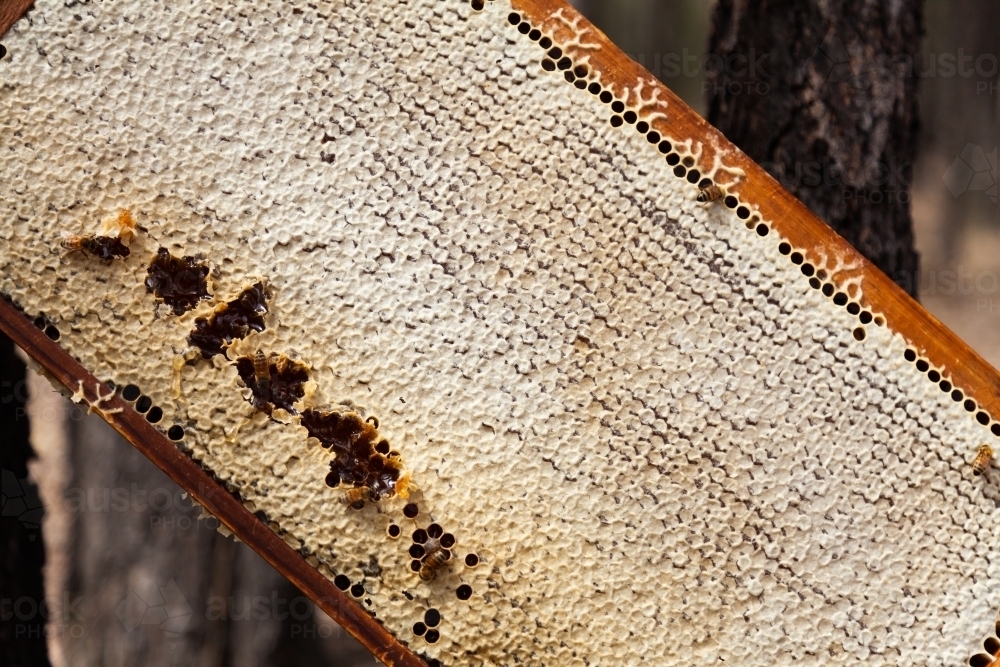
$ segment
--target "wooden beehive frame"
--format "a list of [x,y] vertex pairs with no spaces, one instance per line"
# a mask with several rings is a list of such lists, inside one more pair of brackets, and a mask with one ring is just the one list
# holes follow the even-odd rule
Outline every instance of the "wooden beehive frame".
[[[838,280],[865,285],[859,298],[864,308],[884,318],[885,325],[903,336],[915,353],[964,392],[980,422],[1000,435],[1000,374],[779,185],[764,170],[739,151],[665,87],[629,58],[562,0],[512,0],[525,21],[547,33],[558,44],[570,44],[586,31],[588,66],[600,74],[604,86],[633,92],[641,81],[649,87],[636,93],[640,100],[653,100],[646,109],[663,113],[651,125],[665,135],[695,137],[710,150],[699,157],[698,168],[709,172],[715,153],[726,151],[732,167],[742,169],[746,176],[728,191],[750,206],[808,260],[817,263],[831,255],[839,258],[845,269],[838,273]],[[379,658],[389,665],[419,665],[422,661],[272,532],[187,456],[118,397],[102,399],[97,379],[39,330],[11,304],[0,301],[0,327],[58,381],[86,401],[115,428],[241,538],[292,581]],[[19,0],[0,7],[0,35],[31,6],[30,0]]]

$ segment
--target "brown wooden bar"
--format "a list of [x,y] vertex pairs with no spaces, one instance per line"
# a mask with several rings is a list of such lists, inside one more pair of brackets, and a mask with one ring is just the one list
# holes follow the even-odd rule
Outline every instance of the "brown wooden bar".
[[34,0],[2,0],[0,3],[0,38],[4,35],[16,21],[22,17],[34,4]]
[[424,663],[383,626],[316,569],[218,483],[196,463],[117,394],[109,389],[56,343],[50,339],[8,301],[0,298],[0,329],[66,388],[76,393],[117,431],[217,518],[239,538],[250,546],[384,663],[392,667],[427,667]]

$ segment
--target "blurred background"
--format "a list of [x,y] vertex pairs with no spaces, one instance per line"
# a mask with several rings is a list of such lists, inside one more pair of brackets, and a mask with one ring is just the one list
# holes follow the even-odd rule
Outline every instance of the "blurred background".
[[[4,664],[41,665],[46,658],[54,665],[187,665],[256,667],[292,664],[354,667],[379,663],[243,544],[218,534],[215,519],[203,520],[178,487],[95,416],[88,417],[12,357],[4,359],[2,430],[9,436],[30,421],[30,439],[37,457],[25,466],[6,443],[3,450],[3,515],[5,539],[16,537],[30,547],[19,552],[4,544]],[[921,265],[917,290],[924,305],[995,366],[1000,366],[1000,217],[997,201],[997,147],[1000,142],[1000,85],[1000,3],[995,0],[928,0],[925,6],[926,33],[914,71],[919,78],[922,122],[911,190],[914,226]],[[705,61],[714,3],[704,0],[574,0],[574,4],[621,47],[704,116],[706,88]],[[13,560],[36,558],[45,544],[44,591],[8,573]],[[961,71],[946,64],[968,62]]]

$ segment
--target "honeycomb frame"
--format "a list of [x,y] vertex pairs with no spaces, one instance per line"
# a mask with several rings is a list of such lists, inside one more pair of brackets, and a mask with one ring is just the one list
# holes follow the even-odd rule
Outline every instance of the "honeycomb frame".
[[[996,371],[987,364],[811,214],[761,170],[686,107],[681,101],[607,42],[606,38],[562,2],[514,2],[506,13],[496,7],[504,3],[470,3],[472,11],[485,11],[494,20],[508,18],[505,31],[515,30],[527,40],[534,29],[549,39],[560,55],[551,55],[551,49],[537,52],[536,60],[521,64],[521,50],[513,58],[519,67],[535,67],[534,78],[545,76],[542,71],[564,76],[567,96],[583,82],[584,89],[597,82],[600,94],[612,92],[610,115],[612,128],[646,124],[641,134],[650,145],[657,144],[649,138],[654,134],[672,144],[665,157],[679,180],[697,172],[699,176],[686,187],[689,196],[693,187],[702,185],[701,175],[724,186],[731,200],[707,210],[709,219],[729,208],[729,222],[746,227],[746,231],[774,243],[766,261],[777,264],[785,258],[802,274],[799,280],[810,283],[810,289],[827,297],[842,313],[837,321],[859,343],[875,336],[877,344],[905,348],[906,371],[890,364],[884,366],[889,374],[906,377],[917,394],[927,388],[916,386],[914,369],[925,383],[938,385],[966,414],[951,417],[975,422],[961,433],[982,433],[981,440],[1000,433],[996,419],[999,381]],[[151,405],[137,413],[130,402],[121,403],[117,394],[105,401],[99,388],[91,392],[83,377],[63,377],[64,383],[114,424],[119,415],[147,415],[160,407]],[[30,353],[37,356],[58,346],[36,335],[28,341],[28,328],[15,326]],[[31,314],[41,321],[41,328],[53,337],[59,335],[60,317],[44,316],[36,311]],[[551,456],[545,460],[570,482],[574,474],[559,468],[566,463]],[[622,140],[620,151],[638,151],[636,138]],[[364,623],[350,618],[343,623],[351,632],[359,632]],[[388,639],[361,636],[369,648],[376,648]],[[271,559],[288,568],[288,554],[272,555]],[[385,424],[390,421],[385,403],[377,406]],[[228,513],[245,516],[232,508],[220,508],[224,522]],[[572,344],[589,347],[593,341],[584,336]],[[411,658],[386,656],[379,659],[401,663]],[[134,445],[153,436],[131,434]],[[4,318],[5,327],[21,320],[10,314]],[[680,341],[676,345],[697,347],[699,340]],[[962,494],[969,492],[958,482],[948,482]],[[500,573],[506,583],[515,583],[523,573],[512,573],[513,582]],[[987,539],[989,551],[995,549],[995,536]],[[454,649],[440,654],[440,658],[455,657]],[[161,390],[159,402],[167,402],[169,393]],[[521,607],[513,605],[506,612],[516,615]],[[425,636],[428,631],[425,621],[416,621],[426,627],[416,636]],[[227,294],[234,294],[237,286],[231,283]],[[961,458],[969,454],[963,449],[955,453]],[[831,318],[829,311],[810,305]],[[318,598],[317,589],[316,584],[309,591]],[[395,636],[404,635],[397,623]],[[677,162],[670,164],[670,155],[677,155]],[[279,524],[289,541],[296,543]],[[466,16],[456,10],[456,14],[466,21]],[[766,450],[761,459],[766,468]],[[495,35],[501,28],[490,26]],[[620,101],[622,112],[614,107]],[[919,410],[912,418],[920,420]],[[136,422],[149,424],[149,418]],[[982,635],[982,628],[971,634]],[[466,4],[452,0],[451,5]],[[498,556],[489,554],[494,563]],[[320,160],[326,162],[326,152]]]

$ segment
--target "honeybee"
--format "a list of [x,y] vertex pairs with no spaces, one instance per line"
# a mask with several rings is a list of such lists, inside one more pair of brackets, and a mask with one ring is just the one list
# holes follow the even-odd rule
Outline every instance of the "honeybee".
[[357,503],[363,503],[371,498],[371,495],[368,487],[354,487],[347,490],[341,498],[342,503],[348,505],[354,505]]
[[270,391],[271,377],[269,369],[269,358],[258,348],[253,358],[253,363],[256,385],[259,392],[265,396],[269,395]]
[[133,240],[135,236],[136,223],[129,210],[121,209],[116,217],[106,219],[102,222],[101,235],[77,235],[65,233],[60,243],[62,247],[72,251],[80,251],[107,261],[117,258],[123,259],[129,256],[130,252],[128,246]]
[[994,454],[992,449],[987,445],[982,445],[979,448],[975,459],[972,464],[973,473],[976,477],[982,475],[991,464]]
[[79,236],[75,234],[64,234],[62,239],[58,244],[69,250],[78,250],[81,252],[88,252],[93,255],[97,253],[97,237],[91,233],[84,236]]
[[710,203],[718,200],[725,196],[725,192],[717,185],[713,184],[700,189],[696,199],[700,203]]
[[425,581],[429,581],[433,579],[438,571],[450,558],[450,552],[446,549],[441,549],[430,554],[422,563],[420,567],[419,574],[420,578]]

